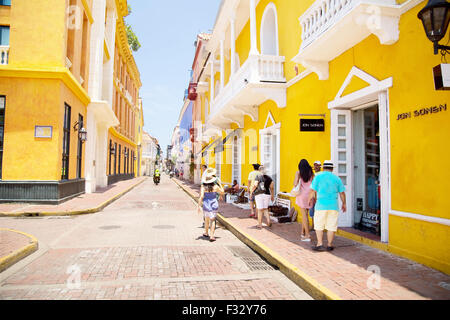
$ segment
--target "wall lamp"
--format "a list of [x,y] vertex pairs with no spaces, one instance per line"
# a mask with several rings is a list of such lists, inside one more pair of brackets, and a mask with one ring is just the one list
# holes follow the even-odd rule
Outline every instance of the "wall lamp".
[[84,127],[80,128],[81,125],[82,127],[82,123],[80,124],[81,123],[77,121],[74,125],[74,127],[73,127],[75,132],[78,131],[78,138],[83,142],[87,141],[87,132],[85,128]]
[[443,51],[444,55],[450,48],[449,46],[439,45],[439,41],[445,36],[449,23],[450,19],[450,3],[446,0],[430,0],[427,4],[418,14],[418,18],[422,21],[426,34],[428,38],[434,45],[434,55],[438,54],[439,50]]

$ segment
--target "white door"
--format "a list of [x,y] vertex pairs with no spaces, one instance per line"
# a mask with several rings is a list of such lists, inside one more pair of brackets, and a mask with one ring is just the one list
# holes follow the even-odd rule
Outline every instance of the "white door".
[[341,178],[346,190],[346,195],[347,211],[344,213],[340,211],[338,222],[338,227],[353,227],[353,170],[352,166],[353,162],[352,141],[352,111],[348,110],[339,110],[333,109],[331,112],[331,159],[335,166],[334,173]]
[[270,133],[266,134],[261,134],[261,144],[262,148],[261,157],[261,164],[265,167],[266,175],[270,176],[273,180],[275,186],[273,190],[277,190],[277,183],[278,179],[277,168],[277,136]]
[[241,184],[241,171],[240,150],[240,145],[239,140],[237,136],[236,135],[233,139],[232,159],[233,163],[232,172],[232,182],[231,180],[232,184],[234,180],[237,180],[238,184]]
[[218,178],[221,179],[221,152],[217,152],[215,155],[215,165],[216,173]]

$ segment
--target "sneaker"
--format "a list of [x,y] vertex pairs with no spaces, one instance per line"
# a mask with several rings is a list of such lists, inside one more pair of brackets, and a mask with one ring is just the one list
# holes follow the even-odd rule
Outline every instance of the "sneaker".
[[309,238],[304,237],[300,240],[303,242],[311,242],[311,239]]

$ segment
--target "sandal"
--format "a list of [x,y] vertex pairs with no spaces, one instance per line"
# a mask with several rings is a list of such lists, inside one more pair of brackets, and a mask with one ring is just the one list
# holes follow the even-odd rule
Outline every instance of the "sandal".
[[327,246],[327,251],[333,251],[334,250],[334,246]]
[[321,245],[322,246],[317,246],[317,245],[311,248],[313,249],[311,250],[316,251],[323,251],[325,248]]
[[260,225],[256,226],[257,229],[261,230],[262,228],[262,226],[258,226]]
[[216,240],[213,236],[212,239],[211,237],[209,241],[212,242],[216,241]]
[[209,238],[209,235],[207,234],[203,234],[203,237],[208,238]]

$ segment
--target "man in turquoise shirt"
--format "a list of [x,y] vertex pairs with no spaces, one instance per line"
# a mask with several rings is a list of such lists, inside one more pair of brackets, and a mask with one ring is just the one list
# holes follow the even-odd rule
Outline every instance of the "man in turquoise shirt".
[[314,222],[317,239],[317,243],[313,250],[318,251],[324,250],[323,243],[323,230],[326,229],[328,242],[327,250],[330,251],[334,249],[333,245],[332,245],[337,228],[339,209],[338,196],[340,196],[342,203],[342,212],[346,212],[346,203],[345,188],[340,178],[332,173],[334,165],[331,161],[328,160],[324,162],[323,166],[324,172],[314,177],[313,183],[312,181],[310,198],[315,197],[317,200],[315,206]]

